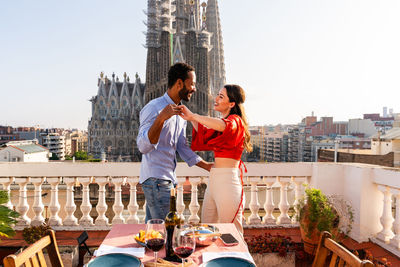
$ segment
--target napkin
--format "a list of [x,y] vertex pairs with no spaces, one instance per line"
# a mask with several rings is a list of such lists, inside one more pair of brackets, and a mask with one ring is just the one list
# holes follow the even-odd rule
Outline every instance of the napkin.
[[211,260],[216,258],[227,257],[231,257],[242,258],[254,263],[254,261],[250,253],[246,252],[204,252],[202,256],[203,262],[204,263]]
[[143,258],[145,253],[145,248],[143,247],[124,247],[124,248],[106,245],[102,244],[96,252],[95,250],[95,256],[99,256],[114,253],[122,253],[132,255],[141,258]]

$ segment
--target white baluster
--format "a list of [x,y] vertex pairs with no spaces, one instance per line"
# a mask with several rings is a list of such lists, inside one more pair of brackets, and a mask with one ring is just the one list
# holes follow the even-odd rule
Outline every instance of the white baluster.
[[394,189],[393,190],[393,194],[395,195],[396,201],[395,220],[393,225],[393,229],[395,233],[395,235],[390,241],[390,243],[398,249],[400,249],[400,190]]
[[127,223],[130,224],[138,224],[139,222],[139,217],[137,216],[137,212],[139,207],[137,201],[137,191],[136,186],[139,181],[139,178],[137,177],[128,177],[128,179],[127,180],[130,186],[130,201],[128,207],[128,208],[130,215],[127,220]]
[[90,202],[89,190],[89,186],[92,181],[92,177],[82,177],[78,178],[79,181],[82,185],[82,202],[80,208],[82,212],[82,216],[79,221],[80,226],[92,226],[93,224],[93,219],[90,215],[90,213],[92,209],[92,205]]
[[42,193],[42,189],[41,187],[45,179],[44,177],[38,178],[40,177],[34,177],[36,178],[31,178],[31,182],[33,183],[35,187],[34,198],[34,202],[32,207],[34,214],[35,212],[35,217],[32,219],[31,224],[33,226],[39,226],[43,224],[45,220],[43,216],[42,215],[44,209],[44,205],[43,205],[41,193]]
[[383,205],[383,211],[380,220],[383,227],[383,230],[377,234],[377,238],[385,242],[389,242],[391,238],[393,238],[394,234],[392,230],[391,230],[393,222],[393,217],[391,212],[392,206],[392,202],[391,198],[392,194],[389,187],[385,186],[378,186],[378,189],[383,192],[384,196]]
[[58,198],[58,184],[60,183],[61,177],[51,177],[53,178],[48,178],[46,179],[49,184],[50,182],[51,188],[51,198],[49,206],[50,216],[48,224],[52,226],[57,226],[62,225],[62,221],[60,217],[58,215],[59,209],[60,211],[60,206]]
[[105,215],[107,210],[106,195],[106,191],[105,187],[108,182],[109,182],[109,178],[107,177],[96,177],[95,182],[99,185],[99,189],[98,202],[96,208],[96,210],[98,214],[98,216],[95,221],[95,225],[100,226],[105,226],[109,225],[109,221],[107,217]]
[[251,214],[247,220],[247,224],[259,224],[261,223],[261,219],[258,213],[260,206],[258,199],[258,190],[257,185],[259,181],[260,183],[260,177],[248,177],[248,181],[251,185],[251,199],[249,205],[249,209],[250,207]]
[[273,198],[273,190],[272,185],[275,183],[276,179],[275,177],[264,177],[263,180],[266,185],[266,201],[264,205],[264,209],[266,213],[262,221],[263,224],[276,224],[276,219],[273,213],[275,206]]
[[29,207],[27,200],[27,195],[26,186],[30,179],[29,177],[23,178],[18,178],[15,178],[15,182],[19,184],[19,202],[16,208],[16,210],[20,215],[20,217],[16,220],[18,221],[16,225],[25,227],[30,225],[31,221],[27,214]]
[[112,220],[112,224],[124,224],[125,222],[124,217],[123,219],[122,214],[124,207],[121,196],[121,186],[126,183],[126,178],[124,177],[112,177],[111,179],[113,184],[115,185],[115,191],[114,189],[115,195],[115,199],[113,207],[114,214],[115,214]]
[[291,178],[287,177],[278,177],[278,182],[279,182],[281,186],[280,191],[280,199],[279,208],[281,213],[279,217],[277,219],[277,224],[290,224],[291,220],[288,214],[288,213],[290,206],[288,202],[287,196],[288,186],[291,180]]
[[11,201],[10,192],[11,194],[10,186],[13,181],[14,181],[14,177],[10,177],[8,178],[0,178],[0,182],[3,186],[3,190],[7,192],[9,197],[9,199],[5,206],[12,210],[13,208],[13,206]]
[[200,206],[198,200],[198,186],[201,182],[202,179],[199,177],[195,177],[197,178],[190,178],[191,188],[191,201],[189,205],[189,207],[191,214],[188,221],[190,222],[188,223],[194,223],[196,224],[200,222],[200,217],[198,216],[198,212],[200,208]]
[[297,217],[299,212],[297,206],[299,204],[299,200],[303,195],[304,192],[302,184],[306,182],[306,177],[294,177],[294,175],[291,179],[291,180],[295,185],[295,200],[293,204],[293,207],[295,212],[292,218],[292,222],[293,224],[297,223]]
[[67,215],[63,221],[63,225],[68,226],[74,226],[78,225],[78,221],[74,214],[76,207],[74,199],[74,186],[76,182],[76,178],[72,177],[64,177],[63,180],[66,185],[67,185],[66,194],[66,204],[64,209]]
[[176,202],[177,200],[176,206],[178,215],[183,219],[186,221],[184,216],[183,213],[185,209],[185,205],[183,199],[183,194],[184,188],[183,190],[183,185],[186,180],[186,178],[178,178],[177,193]]

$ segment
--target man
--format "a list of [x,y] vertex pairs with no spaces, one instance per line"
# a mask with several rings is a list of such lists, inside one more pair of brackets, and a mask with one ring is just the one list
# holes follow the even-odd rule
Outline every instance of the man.
[[211,168],[212,164],[204,161],[188,147],[186,140],[186,121],[179,116],[181,112],[178,106],[182,100],[189,101],[192,95],[196,90],[196,76],[193,67],[184,63],[177,63],[170,67],[168,74],[168,90],[164,95],[149,102],[140,112],[140,125],[137,140],[137,144],[139,149],[142,154],[142,159],[139,183],[141,183],[147,204],[146,207],[146,222],[151,219],[164,219],[169,211],[169,206],[170,190],[177,183],[175,171],[176,165],[176,152],[178,152],[181,158],[190,166],[196,165],[209,171]]

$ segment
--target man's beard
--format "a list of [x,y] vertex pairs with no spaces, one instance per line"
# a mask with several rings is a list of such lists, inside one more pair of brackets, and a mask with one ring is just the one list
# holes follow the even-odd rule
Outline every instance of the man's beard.
[[186,87],[185,83],[184,86],[181,90],[180,90],[178,94],[181,99],[181,100],[188,101],[190,100],[188,95],[191,93]]

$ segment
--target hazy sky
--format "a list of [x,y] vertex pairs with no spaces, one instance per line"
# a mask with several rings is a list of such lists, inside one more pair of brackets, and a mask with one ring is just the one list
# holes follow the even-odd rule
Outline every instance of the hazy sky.
[[[323,1],[319,0],[221,0],[219,4],[224,42],[227,82],[241,84],[247,93],[246,108],[251,125],[286,123],[296,123],[313,111],[318,116],[333,116],[335,121],[362,117],[363,113],[381,113],[383,105],[400,112],[400,1],[340,0]],[[91,113],[91,104],[88,100],[97,93],[97,79],[101,70],[110,77],[114,71],[121,79],[125,70],[132,78],[137,71],[144,82],[145,75],[146,50],[143,46],[146,38],[142,32],[147,29],[142,22],[146,17],[143,11],[147,6],[146,0],[77,0],[63,1],[37,0],[1,0],[0,17],[0,125],[76,128],[86,129]]]

